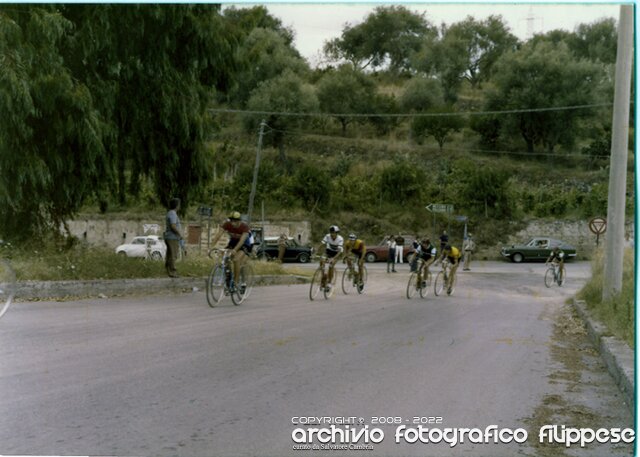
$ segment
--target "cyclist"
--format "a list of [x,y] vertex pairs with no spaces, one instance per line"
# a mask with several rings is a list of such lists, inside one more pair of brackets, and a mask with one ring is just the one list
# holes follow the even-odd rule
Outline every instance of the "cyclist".
[[336,224],[329,227],[329,233],[323,238],[322,243],[325,247],[325,253],[329,259],[329,267],[326,286],[328,290],[331,288],[334,272],[334,268],[337,261],[344,250],[344,240],[342,236],[338,234],[340,230]]
[[356,257],[357,261],[358,269],[357,267],[358,288],[362,291],[363,285],[362,272],[365,258],[366,248],[364,241],[357,238],[356,234],[352,233],[349,236],[349,240],[345,243],[344,250],[351,253]]
[[451,265],[448,281],[447,288],[448,293],[451,293],[454,282],[456,272],[460,262],[462,255],[459,249],[449,244],[444,246],[440,260],[441,263],[446,257]]
[[212,240],[213,247],[225,232],[230,236],[229,241],[225,249],[230,250],[230,256],[234,265],[234,284],[231,290],[233,291],[238,281],[241,268],[251,251],[253,242],[250,228],[248,224],[241,220],[240,212],[232,211],[229,216],[219,227]]
[[552,262],[558,264],[560,272],[559,271],[560,278],[564,278],[565,271],[564,268],[564,261],[565,253],[561,250],[559,246],[556,245],[553,249],[549,257],[545,263],[547,265]]
[[422,267],[423,273],[421,278],[427,278],[429,266],[436,261],[436,249],[428,238],[424,238],[418,242],[416,242],[417,246],[415,249],[415,259],[423,259]]

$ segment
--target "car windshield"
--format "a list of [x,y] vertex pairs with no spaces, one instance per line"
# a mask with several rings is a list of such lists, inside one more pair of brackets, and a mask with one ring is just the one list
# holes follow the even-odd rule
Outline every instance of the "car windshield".
[[134,238],[131,244],[145,244],[145,240],[142,238]]

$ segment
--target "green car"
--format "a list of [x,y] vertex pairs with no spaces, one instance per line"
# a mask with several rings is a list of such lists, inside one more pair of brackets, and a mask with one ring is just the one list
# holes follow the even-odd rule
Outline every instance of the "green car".
[[573,246],[556,239],[545,237],[537,237],[530,239],[527,243],[523,244],[502,247],[501,252],[502,256],[509,259],[515,263],[519,263],[525,261],[544,261],[548,259],[552,250],[555,246],[559,246],[561,250],[565,253],[566,260],[570,260],[576,257],[576,250]]

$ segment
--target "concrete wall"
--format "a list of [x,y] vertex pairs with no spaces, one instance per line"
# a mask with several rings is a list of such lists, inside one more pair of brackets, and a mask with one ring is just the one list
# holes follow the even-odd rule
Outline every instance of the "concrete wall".
[[[79,220],[67,221],[71,234],[91,245],[104,246],[114,248],[119,245],[130,241],[136,236],[148,234],[162,236],[165,228],[163,220],[132,221],[122,220]],[[283,233],[298,239],[303,243],[307,243],[311,236],[310,222],[306,221],[288,222],[289,221],[275,222],[264,221],[265,236],[278,236]],[[199,225],[200,221],[187,221],[182,221],[185,236],[189,241],[189,227],[193,225]],[[201,235],[202,242],[205,246],[207,241],[206,224],[205,220]],[[211,228],[211,238],[217,229],[217,221]],[[252,224],[256,227],[262,226],[259,224]],[[221,242],[226,243],[226,236]]]

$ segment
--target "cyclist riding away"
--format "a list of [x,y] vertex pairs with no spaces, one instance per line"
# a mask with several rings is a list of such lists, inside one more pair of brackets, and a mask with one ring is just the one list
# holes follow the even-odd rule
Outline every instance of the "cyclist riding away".
[[234,265],[234,285],[238,283],[240,271],[242,266],[251,252],[252,246],[252,237],[250,228],[248,224],[241,220],[241,216],[239,212],[233,211],[225,221],[219,227],[212,240],[213,247],[225,232],[230,236],[229,241],[225,249],[230,250],[230,256]]
[[333,280],[334,268],[340,254],[342,254],[344,250],[344,240],[342,236],[338,234],[339,230],[339,226],[333,225],[329,227],[329,233],[323,238],[322,243],[325,247],[325,253],[329,259],[329,267],[326,287],[330,288]]
[[546,265],[552,262],[559,265],[559,272],[560,278],[564,278],[565,273],[564,266],[564,261],[565,253],[558,247],[560,246],[555,246],[545,264]]
[[440,261],[443,261],[446,257],[451,265],[448,281],[447,288],[448,293],[451,293],[452,289],[455,279],[455,275],[461,259],[462,255],[459,249],[448,244],[447,244],[442,251],[442,255]]
[[436,261],[436,248],[431,243],[430,239],[424,237],[418,244],[415,250],[415,259],[423,259],[422,268],[423,272],[421,278],[427,278],[428,274],[428,269],[430,265]]
[[362,289],[363,285],[363,277],[362,272],[365,258],[366,248],[365,243],[361,240],[357,238],[356,234],[352,233],[349,236],[349,240],[345,244],[344,248],[345,252],[354,254],[354,255],[357,260],[358,269],[357,267],[358,288]]

